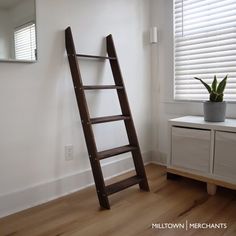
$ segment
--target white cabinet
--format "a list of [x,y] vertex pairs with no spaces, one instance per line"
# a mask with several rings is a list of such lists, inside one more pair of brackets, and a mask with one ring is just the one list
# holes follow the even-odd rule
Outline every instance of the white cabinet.
[[174,166],[187,168],[202,172],[209,172],[210,154],[210,130],[203,130],[187,128],[177,127],[172,127],[172,136],[171,134],[172,141],[171,164]]
[[205,122],[203,117],[197,116],[187,116],[170,120],[169,123],[170,145],[170,151],[168,157],[167,173],[170,174],[180,175],[206,182],[208,185],[208,191],[214,194],[217,185],[226,187],[236,189],[236,120],[232,119],[228,119],[224,122]]
[[236,133],[228,132],[216,131],[215,138],[215,149],[214,164],[214,168],[213,172],[214,174],[223,178],[227,180],[227,179],[232,180],[235,184],[236,182]]

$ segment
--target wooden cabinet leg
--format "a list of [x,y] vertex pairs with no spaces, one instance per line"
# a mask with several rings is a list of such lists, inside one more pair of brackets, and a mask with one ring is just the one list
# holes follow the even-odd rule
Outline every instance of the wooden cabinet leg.
[[207,191],[209,195],[215,195],[216,194],[217,186],[217,185],[209,183],[207,183]]

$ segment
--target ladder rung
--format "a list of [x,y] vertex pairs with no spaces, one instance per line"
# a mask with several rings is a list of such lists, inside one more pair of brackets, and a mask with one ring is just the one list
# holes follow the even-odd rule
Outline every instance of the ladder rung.
[[90,119],[91,123],[94,124],[109,122],[124,120],[130,119],[130,117],[129,116],[117,115],[115,116],[110,116],[102,117],[94,118]]
[[98,85],[94,86],[84,86],[82,87],[86,90],[90,90],[105,89],[123,89],[123,87],[122,86],[110,85]]
[[98,159],[100,160],[110,157],[122,154],[128,152],[132,151],[136,149],[137,149],[137,147],[129,145],[124,145],[126,146],[123,146],[107,150],[99,152],[98,153]]
[[115,57],[101,56],[90,55],[82,54],[76,54],[77,57],[81,57],[95,59],[103,59],[101,60],[107,59],[112,60],[116,60],[116,58]]
[[143,179],[137,176],[134,176],[126,179],[113,184],[106,186],[106,191],[108,195],[110,195],[120,191],[137,184],[141,182],[142,180]]

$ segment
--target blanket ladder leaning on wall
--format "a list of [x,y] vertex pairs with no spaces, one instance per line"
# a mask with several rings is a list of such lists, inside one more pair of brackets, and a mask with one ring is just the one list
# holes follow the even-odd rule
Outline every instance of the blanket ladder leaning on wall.
[[[149,188],[140,149],[133,121],[120,68],[113,41],[112,34],[106,37],[107,50],[108,56],[95,56],[79,54],[76,53],[72,34],[70,26],[65,31],[66,48],[73,81],[75,93],[79,110],[86,143],[88,152],[93,174],[100,206],[109,210],[110,208],[108,197],[110,195],[137,184],[139,184],[140,190],[149,191]],[[116,89],[121,108],[122,115],[110,116],[106,117],[90,118],[85,94],[85,90],[98,90],[101,89]],[[124,120],[129,142],[129,145],[119,147],[103,151],[98,152],[92,127],[93,124],[118,121]],[[105,85],[83,86],[83,84],[78,61],[78,57],[86,57],[88,58],[109,60],[114,79],[115,85]],[[105,186],[105,182],[103,177],[100,160],[131,151],[136,172],[135,176],[129,178],[113,184]]]

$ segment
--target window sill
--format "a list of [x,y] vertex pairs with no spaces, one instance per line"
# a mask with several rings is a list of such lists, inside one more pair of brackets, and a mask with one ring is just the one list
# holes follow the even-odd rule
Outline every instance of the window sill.
[[[195,103],[197,104],[202,103],[207,100],[185,100],[169,99],[163,99],[162,98],[161,103],[170,104],[188,104]],[[229,104],[236,104],[236,101],[225,101]]]

